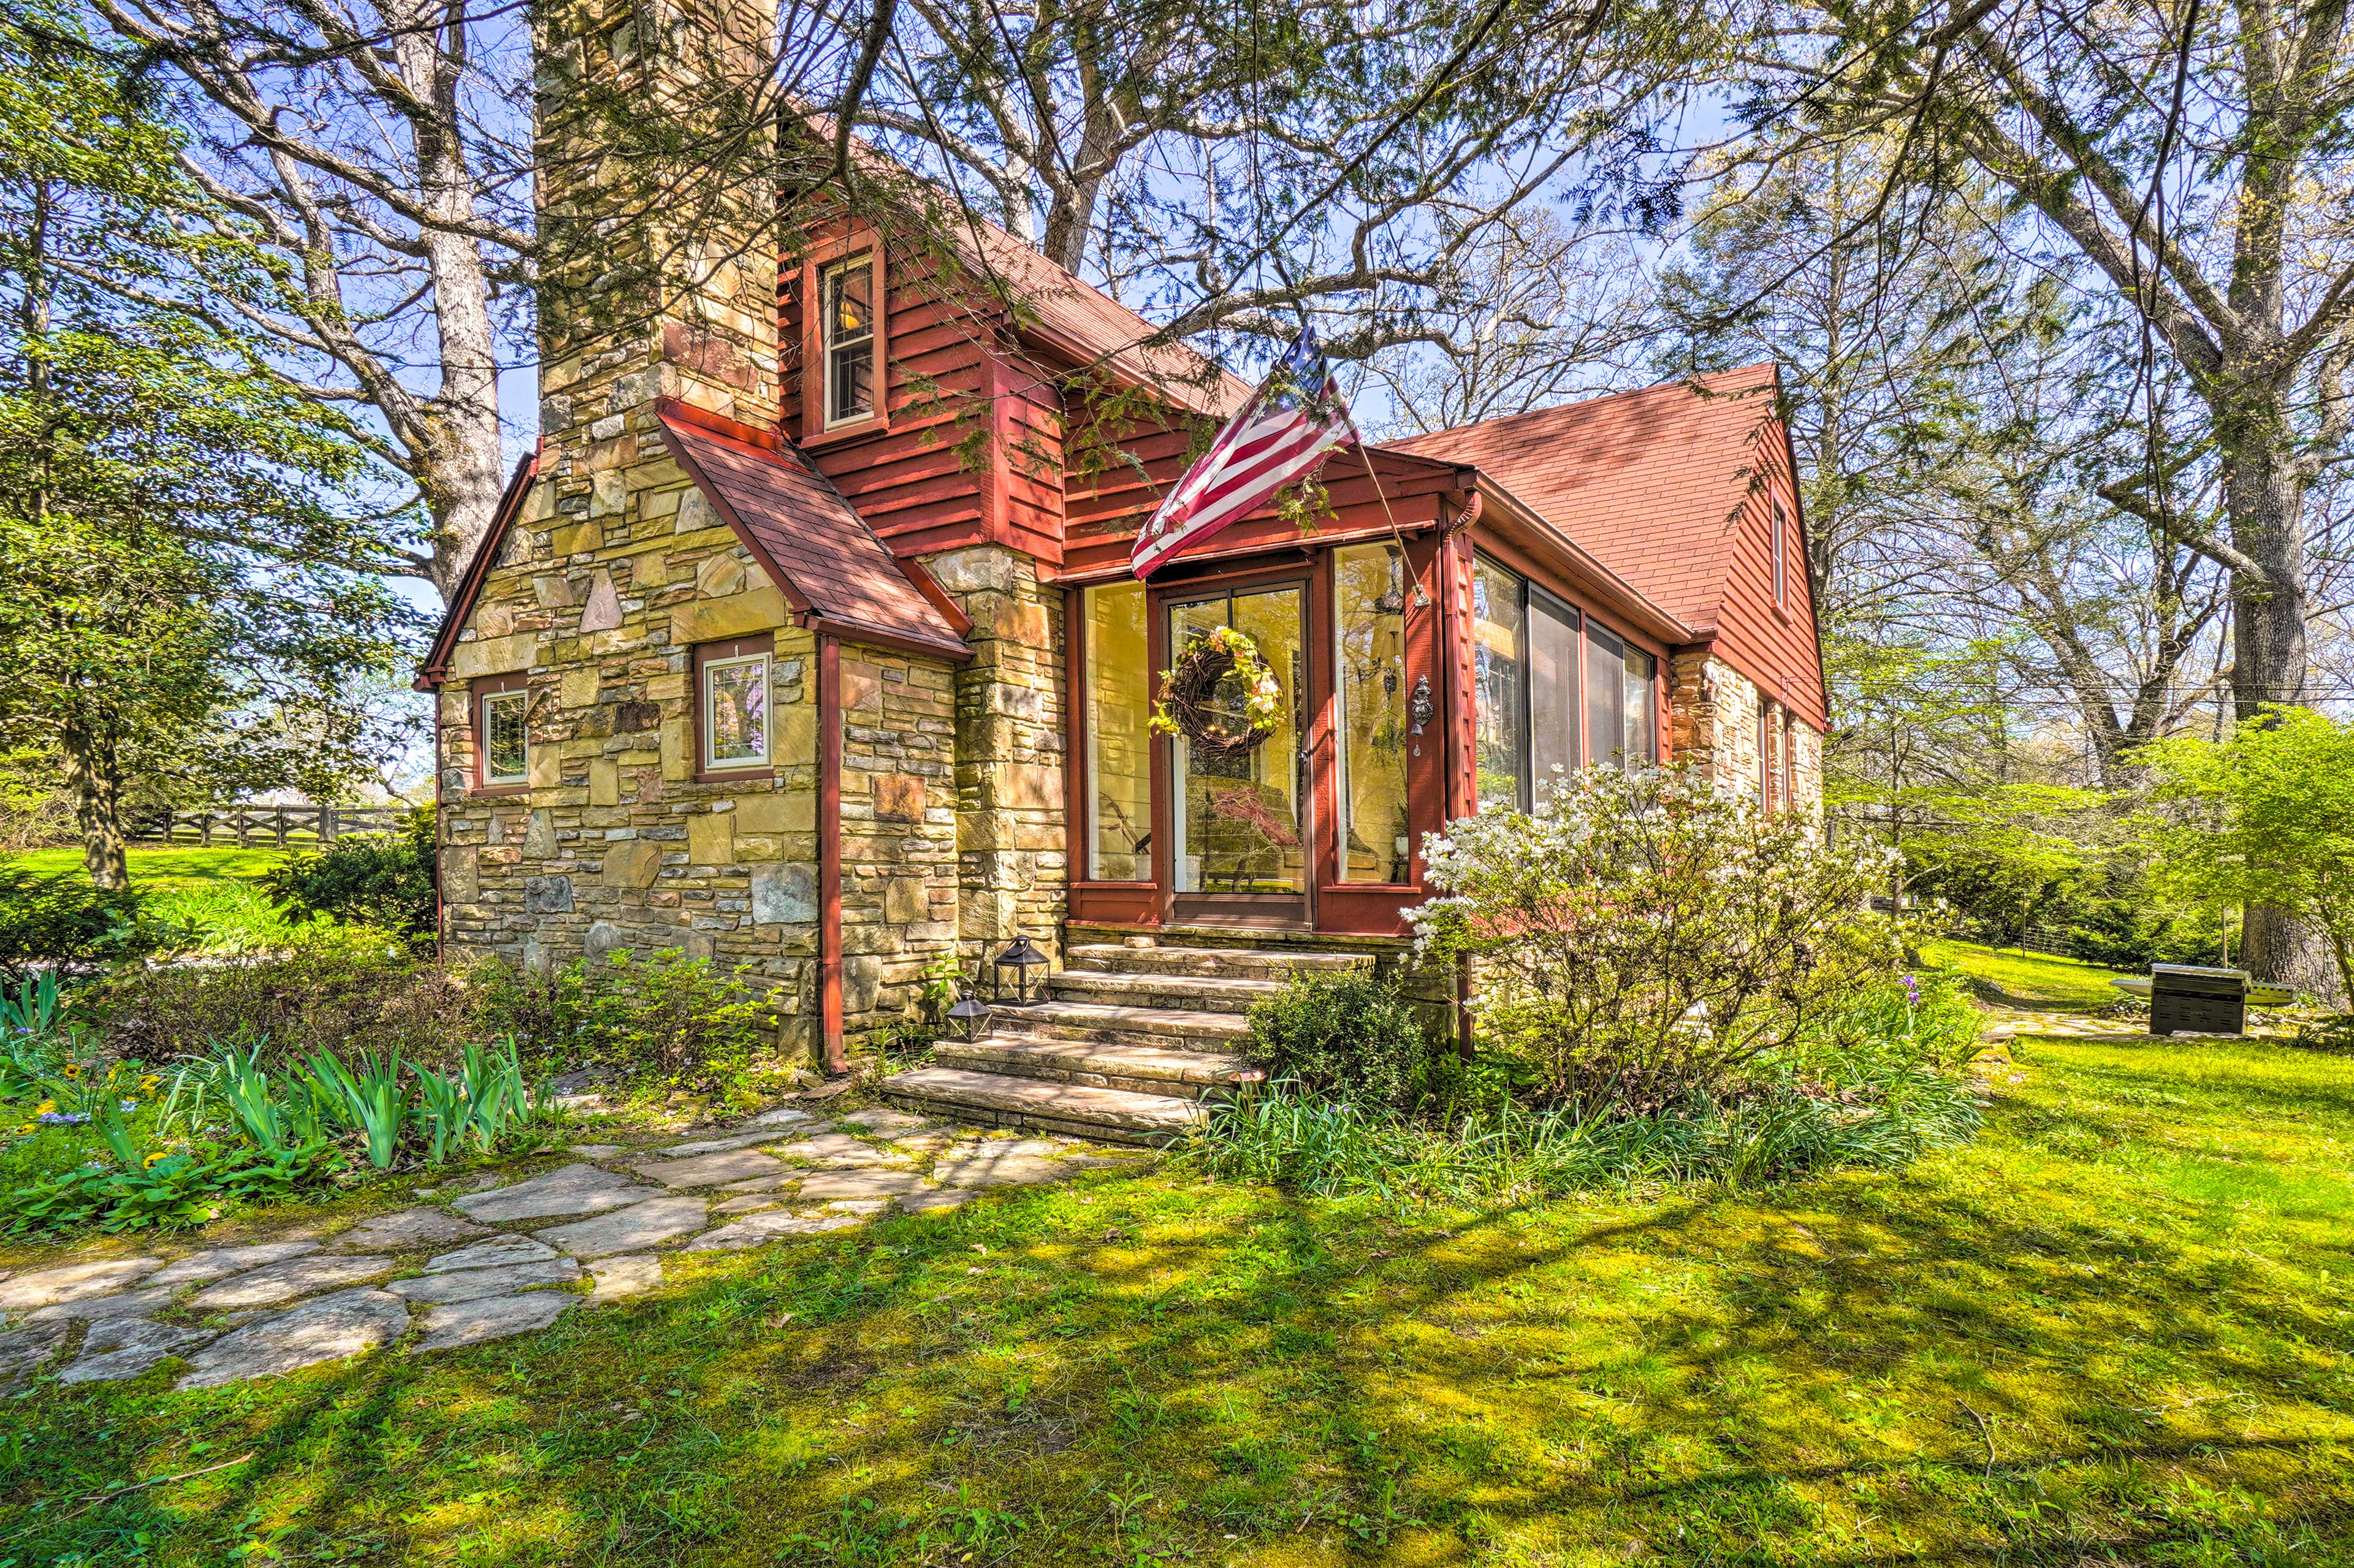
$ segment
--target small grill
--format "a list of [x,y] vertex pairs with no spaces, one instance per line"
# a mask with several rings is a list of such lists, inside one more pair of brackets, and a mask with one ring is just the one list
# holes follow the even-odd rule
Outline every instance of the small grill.
[[2151,1034],[2163,1035],[2184,1033],[2242,1034],[2244,1030],[2246,998],[2250,977],[2244,969],[2158,964],[2151,967]]

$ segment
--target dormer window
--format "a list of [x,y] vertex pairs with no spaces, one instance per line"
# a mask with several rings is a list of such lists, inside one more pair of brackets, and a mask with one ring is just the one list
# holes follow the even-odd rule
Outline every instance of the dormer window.
[[871,255],[863,253],[825,268],[820,276],[820,331],[823,374],[824,424],[828,429],[869,418],[875,412],[875,301],[876,270]]

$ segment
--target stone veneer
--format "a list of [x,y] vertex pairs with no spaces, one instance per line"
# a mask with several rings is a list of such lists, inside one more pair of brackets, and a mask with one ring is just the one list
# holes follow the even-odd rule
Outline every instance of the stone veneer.
[[[1709,775],[1721,788],[1755,794],[1760,767],[1756,717],[1761,691],[1754,682],[1704,647],[1680,652],[1670,662],[1670,747],[1673,758],[1690,762]],[[1767,738],[1768,747],[1779,746],[1786,734],[1789,747],[1790,791],[1799,810],[1819,820],[1822,814],[1822,735],[1794,716],[1784,726],[1782,711],[1776,706]],[[1782,758],[1773,758],[1778,790]]]

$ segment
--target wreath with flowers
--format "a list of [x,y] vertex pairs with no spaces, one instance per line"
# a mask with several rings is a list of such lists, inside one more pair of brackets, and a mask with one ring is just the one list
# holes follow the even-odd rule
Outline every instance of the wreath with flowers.
[[[1164,675],[1148,727],[1155,734],[1182,735],[1195,752],[1208,758],[1239,758],[1257,748],[1280,726],[1283,690],[1251,637],[1230,627],[1217,627],[1194,641]],[[1239,682],[1246,696],[1238,727],[1231,704],[1219,701],[1219,689],[1230,677]]]

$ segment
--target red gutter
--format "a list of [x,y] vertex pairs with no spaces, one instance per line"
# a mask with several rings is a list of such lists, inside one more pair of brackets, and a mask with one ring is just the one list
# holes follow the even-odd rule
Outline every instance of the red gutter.
[[819,997],[823,1068],[830,1077],[847,1073],[843,979],[841,804],[843,747],[839,641],[822,631],[818,641],[818,699],[820,738],[817,820],[819,858]]

